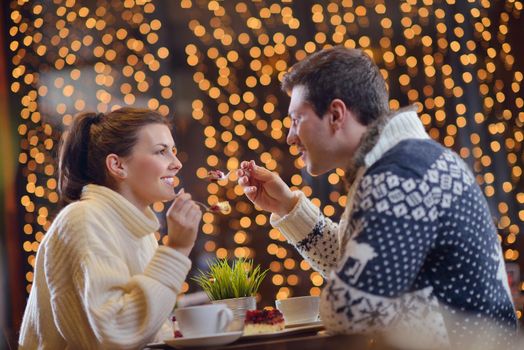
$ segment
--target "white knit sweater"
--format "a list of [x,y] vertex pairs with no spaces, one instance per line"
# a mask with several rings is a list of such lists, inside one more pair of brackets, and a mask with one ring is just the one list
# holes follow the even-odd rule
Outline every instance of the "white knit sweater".
[[19,338],[20,349],[137,349],[149,342],[172,336],[169,318],[179,292],[191,265],[187,257],[171,248],[158,245],[153,233],[160,225],[150,208],[145,215],[118,193],[102,186],[88,185],[83,190],[81,200],[71,204],[62,210],[54,221],[41,244],[37,254],[34,281],[25,312]]

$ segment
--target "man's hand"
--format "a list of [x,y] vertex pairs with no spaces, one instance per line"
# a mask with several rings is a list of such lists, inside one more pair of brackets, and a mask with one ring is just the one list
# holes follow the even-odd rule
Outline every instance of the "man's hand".
[[193,202],[190,194],[186,193],[181,189],[166,214],[168,230],[168,238],[167,245],[179,251],[185,255],[188,256],[194,245],[202,216],[202,213],[198,205]]
[[265,168],[256,165],[254,161],[242,161],[240,168],[237,172],[239,185],[243,187],[244,192],[248,198],[256,205],[264,210],[283,216],[289,213],[294,207],[298,200],[298,196],[290,190],[290,189],[285,183],[277,174],[272,172]]

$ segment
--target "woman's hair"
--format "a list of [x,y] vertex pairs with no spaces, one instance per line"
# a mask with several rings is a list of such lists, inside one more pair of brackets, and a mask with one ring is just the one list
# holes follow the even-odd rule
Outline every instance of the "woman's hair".
[[69,130],[63,135],[62,142],[59,148],[59,186],[60,200],[62,207],[79,199],[83,188],[86,184],[108,185],[110,181],[105,164],[107,155],[112,153],[122,157],[128,156],[131,152],[138,139],[138,133],[142,127],[152,124],[163,124],[171,128],[169,121],[157,112],[147,109],[124,107],[106,114],[100,113],[81,113],[75,117]]

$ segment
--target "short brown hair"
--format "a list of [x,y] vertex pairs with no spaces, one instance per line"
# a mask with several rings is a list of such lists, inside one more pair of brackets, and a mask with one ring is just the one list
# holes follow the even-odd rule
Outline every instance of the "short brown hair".
[[342,46],[324,49],[308,57],[292,66],[291,71],[284,76],[281,89],[289,93],[296,85],[303,85],[306,89],[306,100],[312,103],[317,114],[322,117],[333,99],[342,99],[349,109],[356,113],[361,123],[367,125],[382,115],[389,112],[389,96],[385,82],[377,66],[367,54],[359,49],[349,49]]
[[157,112],[147,109],[124,107],[106,114],[98,113],[83,113],[76,116],[70,128],[63,136],[59,151],[59,188],[61,205],[63,206],[79,199],[83,187],[90,183],[101,185],[108,185],[109,180],[105,163],[107,155],[113,153],[123,157],[128,156],[138,140],[138,133],[141,128],[150,124],[164,124],[171,128],[170,121]]

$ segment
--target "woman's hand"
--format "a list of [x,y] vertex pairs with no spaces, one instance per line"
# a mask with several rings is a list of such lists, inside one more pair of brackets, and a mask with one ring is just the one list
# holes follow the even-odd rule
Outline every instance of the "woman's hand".
[[185,193],[183,189],[181,189],[166,214],[168,231],[168,236],[167,245],[179,251],[185,255],[188,256],[194,245],[198,231],[200,222],[202,217],[202,213],[198,205],[193,202],[189,193]]
[[272,172],[265,168],[256,165],[254,161],[242,161],[240,168],[237,172],[239,185],[243,187],[244,192],[248,198],[256,205],[264,210],[269,211],[278,215],[283,216],[289,213],[294,207],[298,201],[298,197],[285,183],[277,174]]

